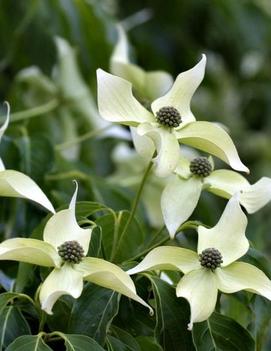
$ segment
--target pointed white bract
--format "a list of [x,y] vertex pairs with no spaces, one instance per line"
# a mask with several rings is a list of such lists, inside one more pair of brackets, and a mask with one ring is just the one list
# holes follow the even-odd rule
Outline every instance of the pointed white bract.
[[144,100],[150,101],[150,102],[166,93],[172,86],[173,82],[171,75],[166,72],[162,71],[153,71],[147,72],[137,65],[130,62],[129,57],[129,45],[127,36],[125,31],[119,23],[117,26],[118,40],[111,56],[110,63],[110,72],[115,75],[120,77],[132,83],[133,88],[136,92],[136,94]]
[[[62,210],[54,214],[48,221],[45,226],[43,235],[44,241],[40,240],[25,238],[18,238],[6,240],[0,244],[0,260],[11,260],[25,262],[54,268],[41,285],[39,296],[41,307],[47,314],[52,314],[52,308],[59,297],[63,295],[68,294],[75,298],[79,297],[83,289],[83,280],[87,280],[107,288],[112,289],[137,301],[152,310],[136,293],[135,286],[130,276],[117,266],[101,259],[86,257],[89,247],[92,232],[92,228],[81,229],[76,220],[75,213],[76,198],[78,188],[76,182],[76,188],[68,209]],[[76,242],[76,247],[81,247],[83,251],[83,255],[78,262],[72,261],[75,257],[66,258],[60,255],[60,247]]]
[[[51,212],[56,213],[53,206],[47,197],[40,188],[31,178],[24,174],[20,172],[13,170],[6,170],[3,163],[0,158],[0,196],[12,197],[16,197],[28,199],[33,201],[39,204]],[[4,123],[0,129],[0,140],[8,126],[9,121],[10,109],[9,105],[6,101],[7,108],[7,112],[6,119]]]
[[[157,157],[153,158],[157,175],[161,177],[165,177],[172,173],[178,164],[180,153],[178,146],[179,142],[195,147],[219,157],[233,168],[241,171],[248,172],[247,167],[241,162],[236,149],[230,137],[224,130],[213,123],[205,122],[196,122],[190,107],[191,98],[204,77],[206,62],[206,58],[203,54],[201,60],[192,68],[180,74],[166,94],[151,101],[144,90],[148,83],[144,79],[144,87],[137,87],[141,84],[136,81],[141,75],[131,71],[122,74],[114,68],[112,72],[126,79],[109,74],[99,68],[97,72],[98,92],[98,106],[100,114],[105,120],[138,128],[132,132],[135,141],[137,150],[141,150],[141,154],[145,157],[150,157],[144,150],[146,143],[145,139],[136,138],[135,134],[149,138],[152,142],[157,152]],[[127,66],[127,44],[122,30],[120,34],[120,42],[115,50],[112,60],[112,67],[120,67],[120,63]],[[174,111],[170,116],[165,114],[164,108]],[[151,75],[154,81],[159,81],[158,76]],[[177,123],[175,120],[174,113],[179,115]],[[148,111],[144,106],[148,107],[152,112]],[[139,101],[134,96],[134,92]]]
[[[177,230],[192,214],[196,207],[202,190],[205,190],[227,199],[231,198],[235,194],[239,194],[238,198],[241,205],[246,209],[248,213],[254,213],[267,204],[271,199],[271,179],[266,177],[261,178],[258,182],[252,185],[241,175],[235,171],[223,169],[219,170],[212,170],[208,176],[204,177],[198,176],[192,173],[190,169],[190,164],[193,157],[188,158],[181,156],[175,171],[175,178],[169,182],[164,189],[161,198],[161,208],[165,224],[172,239]],[[212,164],[213,160],[209,158],[209,162]]]
[[[240,208],[238,196],[234,196],[229,201],[217,225],[209,229],[203,227],[199,227],[198,232],[198,254],[190,250],[177,247],[158,247],[149,252],[142,261],[136,266],[128,271],[129,274],[134,274],[149,270],[179,270],[185,274],[181,279],[176,288],[176,293],[178,297],[184,297],[189,302],[191,313],[188,329],[191,330],[195,322],[200,322],[209,318],[215,308],[217,298],[217,294],[219,290],[226,293],[233,293],[242,290],[246,290],[264,296],[271,301],[271,281],[261,270],[249,264],[235,261],[245,254],[249,246],[248,240],[245,236],[245,231],[247,224],[247,220],[245,215]],[[209,259],[213,251],[213,255],[212,267]],[[222,261],[217,259],[217,254],[222,255]]]

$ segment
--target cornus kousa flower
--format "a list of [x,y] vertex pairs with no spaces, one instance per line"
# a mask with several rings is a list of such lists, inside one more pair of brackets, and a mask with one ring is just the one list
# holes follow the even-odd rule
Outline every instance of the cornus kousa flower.
[[257,211],[268,203],[271,199],[271,179],[266,177],[261,178],[259,181],[252,185],[240,174],[231,170],[222,169],[218,170],[214,170],[214,166],[212,158],[201,157],[197,156],[190,160],[181,156],[177,167],[175,170],[175,177],[169,181],[163,191],[161,198],[161,207],[164,220],[171,237],[173,237],[179,226],[188,219],[194,210],[198,202],[202,190],[206,190],[217,195],[228,199],[237,192],[240,192],[239,200],[241,205],[251,214]]
[[[220,158],[236,170],[248,172],[247,167],[241,162],[236,149],[229,135],[220,127],[213,123],[202,121],[195,121],[195,118],[190,109],[190,101],[195,91],[203,79],[206,62],[206,58],[204,54],[199,63],[191,69],[179,75],[170,89],[166,94],[151,103],[151,112],[147,109],[138,101],[134,97],[132,91],[132,84],[126,80],[108,73],[100,69],[97,71],[98,87],[98,104],[100,115],[107,121],[120,123],[129,126],[136,127],[136,133],[140,136],[147,136],[150,141],[152,151],[157,150],[157,155],[154,159],[157,175],[162,176],[166,176],[176,169],[180,156],[179,147],[179,142],[195,147],[214,155]],[[143,147],[142,154],[146,152]],[[147,154],[151,154],[148,149]]]
[[148,270],[179,270],[185,274],[181,279],[176,288],[176,292],[177,296],[187,299],[190,305],[191,315],[188,329],[191,330],[194,322],[200,322],[208,319],[214,310],[216,304],[218,291],[225,293],[233,293],[242,290],[246,290],[264,296],[271,301],[271,282],[263,272],[254,266],[247,263],[236,261],[248,251],[249,243],[245,236],[245,232],[247,224],[247,219],[240,207],[238,197],[234,196],[229,201],[220,219],[214,228],[208,229],[202,226],[198,227],[198,242],[197,253],[187,249],[178,247],[166,246],[157,248],[148,253],[141,263],[127,272],[133,274]]
[[[50,201],[35,182],[31,178],[24,174],[20,172],[13,170],[9,170],[5,169],[3,162],[0,157],[0,196],[15,197],[19,197],[28,199],[33,201],[39,204],[51,212],[56,213]],[[6,103],[7,109],[7,114],[6,119],[4,123],[0,128],[0,142],[4,133],[8,126],[9,122],[10,108],[8,103]]]
[[135,300],[147,307],[152,311],[150,307],[136,294],[136,290],[133,282],[129,275],[117,266],[102,259],[87,256],[92,230],[91,228],[87,229],[80,228],[76,221],[75,212],[75,208],[77,192],[77,186],[69,206],[69,208],[58,212],[51,217],[47,223],[44,230],[43,237],[44,241],[35,239],[25,238],[17,238],[6,240],[0,244],[0,260],[14,260],[54,268],[42,284],[39,293],[41,308],[49,314],[52,314],[52,307],[60,296],[68,294],[76,298],[80,296],[83,289],[83,280],[89,281],[104,287],[114,290]]

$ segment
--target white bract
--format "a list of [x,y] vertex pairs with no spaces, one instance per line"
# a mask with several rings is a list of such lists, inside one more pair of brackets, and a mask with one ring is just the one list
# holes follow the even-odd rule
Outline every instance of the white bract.
[[[188,300],[190,305],[191,315],[188,329],[191,330],[194,322],[200,322],[208,319],[214,310],[216,304],[218,291],[226,293],[233,293],[242,290],[246,290],[264,296],[271,301],[271,282],[263,272],[254,266],[247,263],[236,261],[248,251],[249,243],[245,235],[247,223],[247,219],[245,215],[242,211],[237,196],[233,196],[229,201],[219,221],[213,228],[209,229],[202,226],[198,227],[198,242],[197,253],[188,249],[170,246],[158,247],[149,252],[143,260],[135,267],[128,271],[129,274],[133,274],[148,270],[179,270],[184,273],[176,288],[176,293],[178,297],[183,297]],[[206,258],[206,251],[212,252],[211,256],[214,261],[210,267],[209,257]],[[217,260],[218,255],[222,260]]]
[[[0,196],[25,198],[33,201],[39,204],[51,212],[56,213],[50,201],[49,200],[40,188],[31,178],[24,174],[20,172],[13,170],[9,170],[5,169],[3,162],[0,157]],[[7,112],[6,119],[4,123],[0,128],[0,142],[4,133],[8,126],[9,122],[10,107],[8,103],[6,103],[7,107]]]
[[[116,291],[129,297],[151,309],[136,293],[135,285],[127,273],[117,266],[100,258],[86,257],[89,247],[92,232],[92,228],[84,229],[79,226],[76,220],[75,214],[75,210],[77,191],[77,184],[76,189],[71,201],[68,209],[61,210],[52,216],[47,223],[44,229],[43,237],[44,241],[30,238],[17,238],[6,240],[0,244],[0,260],[11,260],[24,262],[54,268],[44,281],[41,286],[39,294],[41,308],[49,314],[52,314],[52,308],[59,297],[65,294],[68,294],[75,298],[79,297],[83,289],[83,280],[89,281],[99,285]],[[82,254],[78,255],[74,252],[67,253],[67,246],[72,245],[75,250],[80,249]],[[61,247],[65,249],[65,255],[61,254]],[[80,258],[75,264],[74,259]]]
[[110,59],[110,72],[115,75],[123,78],[132,83],[133,89],[139,99],[147,103],[152,101],[167,92],[173,84],[173,78],[169,73],[162,71],[146,71],[137,65],[131,62],[129,58],[129,45],[125,30],[124,30],[120,24],[117,26],[118,40]]
[[202,150],[218,157],[227,163],[236,170],[248,172],[247,167],[241,162],[236,149],[229,135],[220,127],[213,123],[202,121],[196,122],[193,114],[190,109],[191,98],[204,77],[206,61],[206,56],[202,54],[202,58],[198,64],[191,69],[178,75],[174,83],[168,92],[161,97],[154,100],[151,105],[151,111],[147,110],[133,95],[132,84],[126,80],[108,73],[99,68],[97,72],[98,86],[98,104],[100,115],[107,121],[119,123],[130,126],[136,127],[136,133],[140,136],[147,136],[148,143],[145,147],[140,141],[142,153],[145,157],[152,157],[155,150],[157,151],[157,155],[153,160],[156,166],[156,174],[163,177],[168,175],[175,170],[180,157],[179,142]]
[[267,177],[263,177],[259,181],[252,185],[240,174],[231,170],[222,169],[218,170],[213,170],[213,162],[211,158],[208,159],[204,158],[209,163],[212,168],[209,175],[205,176],[199,176],[192,173],[190,169],[191,160],[181,156],[177,167],[175,170],[175,177],[168,183],[163,191],[161,198],[161,207],[164,220],[171,237],[173,238],[178,228],[190,217],[197,205],[202,190],[206,190],[217,195],[228,199],[233,196],[236,192],[240,192],[239,200],[241,205],[251,214],[257,211],[268,203],[271,199],[271,179]]

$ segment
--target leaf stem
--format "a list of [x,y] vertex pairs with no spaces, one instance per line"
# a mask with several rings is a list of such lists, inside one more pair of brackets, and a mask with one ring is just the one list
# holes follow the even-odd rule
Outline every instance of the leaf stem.
[[[118,241],[119,243],[120,244],[125,234],[135,215],[144,186],[146,182],[148,176],[150,172],[154,162],[150,161],[147,167],[143,176],[137,192],[131,209],[130,214],[122,232],[120,236]],[[113,261],[113,257],[114,258],[119,246],[117,246],[111,256]]]
[[11,118],[10,123],[12,123],[17,122],[22,120],[31,118],[50,112],[58,107],[59,103],[58,99],[53,99],[48,102],[44,104],[37,107],[36,107],[22,111],[11,114]]
[[55,145],[55,149],[59,151],[62,150],[67,149],[75,145],[83,142],[87,140],[97,136],[101,134],[105,131],[112,127],[111,125],[105,127],[100,129],[96,129],[84,134],[83,134],[77,138],[74,139],[60,144]]

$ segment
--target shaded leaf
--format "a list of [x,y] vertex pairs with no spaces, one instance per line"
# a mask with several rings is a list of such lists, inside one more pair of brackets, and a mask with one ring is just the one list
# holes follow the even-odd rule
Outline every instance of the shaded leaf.
[[37,335],[28,335],[22,336],[18,338],[11,343],[6,350],[7,351],[52,351],[52,349],[44,343],[43,338],[42,340],[41,334]]
[[255,351],[255,343],[250,333],[234,320],[228,317],[222,315],[218,313],[214,312],[211,317],[207,321],[200,323],[195,323],[193,329],[193,340],[197,351],[243,351]]
[[74,303],[69,320],[67,324],[67,333],[78,334],[84,334],[91,337],[101,344],[103,344],[105,340],[107,330],[110,325],[112,320],[118,311],[118,304],[119,298],[118,294],[108,289],[103,288],[91,283],[88,283],[85,288],[81,296]]

